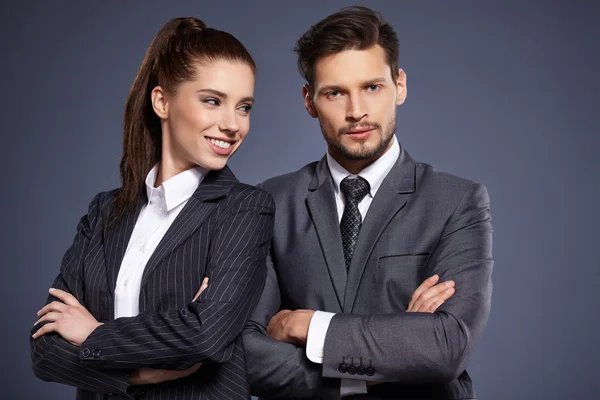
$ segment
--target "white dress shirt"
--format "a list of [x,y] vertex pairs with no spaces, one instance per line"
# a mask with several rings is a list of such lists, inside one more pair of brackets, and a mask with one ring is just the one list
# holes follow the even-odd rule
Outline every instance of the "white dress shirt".
[[115,290],[114,304],[115,318],[136,316],[139,312],[139,299],[142,277],[147,263],[161,240],[179,213],[200,184],[208,171],[200,167],[193,168],[180,173],[164,182],[158,188],[154,188],[158,171],[158,164],[148,174],[145,183],[148,201],[142,208],[135,225],[119,270]]
[[[400,154],[400,148],[395,135],[391,148],[373,163],[361,171],[359,175],[370,183],[370,191],[358,205],[359,211],[363,221],[375,195],[383,181],[395,164]],[[331,320],[335,314],[330,312],[316,311],[310,322],[307,338],[306,355],[309,360],[316,363],[323,363],[323,355],[325,338]],[[345,169],[327,153],[327,162],[333,180],[339,222],[342,218],[345,202],[344,196],[340,189],[340,182],[348,176],[357,177]],[[362,394],[367,393],[366,381],[356,379],[341,379],[341,397],[356,394]]]

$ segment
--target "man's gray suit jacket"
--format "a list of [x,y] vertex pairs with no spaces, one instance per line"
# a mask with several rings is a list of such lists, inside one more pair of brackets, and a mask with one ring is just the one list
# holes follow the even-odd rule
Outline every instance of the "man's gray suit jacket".
[[[466,367],[486,324],[491,306],[492,232],[488,193],[483,185],[434,170],[430,165],[415,162],[403,148],[398,160],[379,188],[364,219],[348,273],[345,266],[332,178],[325,157],[295,172],[268,180],[260,186],[274,197],[276,204],[275,224],[266,285],[258,305],[244,331],[244,340],[249,378],[253,395],[276,399],[311,398],[335,399],[340,397],[340,377],[384,383],[369,387],[369,394],[359,398],[430,399],[475,399],[475,393]],[[266,336],[266,327],[271,317],[280,309],[312,309],[337,313],[331,321],[325,340],[323,365],[307,360],[304,347],[277,341]],[[440,281],[455,280],[456,293],[433,313],[406,313],[411,294],[426,278],[438,273]]]

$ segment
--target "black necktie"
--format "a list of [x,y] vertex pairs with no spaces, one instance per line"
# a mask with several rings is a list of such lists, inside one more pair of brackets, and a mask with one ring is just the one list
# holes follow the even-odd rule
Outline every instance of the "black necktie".
[[363,178],[359,176],[356,178],[347,177],[340,183],[340,188],[345,197],[345,205],[340,225],[345,262],[347,271],[348,271],[352,257],[355,244],[357,240],[362,223],[361,215],[358,208],[358,204],[369,192],[370,188],[369,183]]

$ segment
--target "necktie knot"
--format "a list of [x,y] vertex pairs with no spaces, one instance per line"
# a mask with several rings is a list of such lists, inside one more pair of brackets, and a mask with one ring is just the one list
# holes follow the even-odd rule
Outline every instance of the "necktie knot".
[[340,188],[346,199],[346,201],[352,202],[357,204],[368,194],[370,190],[370,186],[367,180],[359,176],[355,177],[357,178],[345,177],[340,184]]

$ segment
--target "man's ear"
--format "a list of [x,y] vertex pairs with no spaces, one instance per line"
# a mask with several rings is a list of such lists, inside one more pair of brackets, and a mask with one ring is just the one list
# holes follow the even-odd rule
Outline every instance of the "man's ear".
[[305,107],[310,116],[314,118],[318,118],[318,114],[315,108],[312,100],[312,96],[310,88],[308,84],[304,84],[302,88],[302,94]]
[[398,70],[398,74],[397,83],[396,81],[398,91],[396,105],[400,105],[404,103],[407,97],[406,74],[403,70],[404,69],[400,69]]

